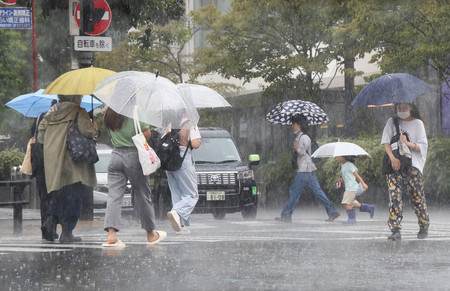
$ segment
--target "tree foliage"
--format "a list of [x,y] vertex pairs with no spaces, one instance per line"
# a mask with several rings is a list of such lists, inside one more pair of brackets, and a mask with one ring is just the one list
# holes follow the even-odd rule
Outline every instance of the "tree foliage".
[[196,73],[203,74],[210,72],[217,72],[226,78],[234,77],[249,81],[254,78],[262,77],[267,84],[266,91],[292,90],[283,94],[277,94],[281,99],[300,98],[314,101],[318,98],[319,84],[321,78],[333,56],[327,43],[331,37],[331,32],[327,29],[337,22],[332,16],[333,1],[281,1],[277,0],[255,1],[234,0],[232,4],[232,11],[223,15],[212,5],[200,9],[193,14],[193,21],[209,32],[206,37],[211,46],[199,48],[197,61],[200,67]]
[[445,0],[417,0],[405,1],[401,0],[389,1],[374,0],[366,1],[350,0],[347,4],[352,10],[353,18],[351,22],[341,25],[339,29],[346,31],[355,39],[366,45],[366,51],[376,50],[371,62],[378,62],[383,73],[405,72],[416,74],[425,67],[430,66],[434,69],[441,81],[446,80],[445,76],[449,71],[450,39],[450,28],[449,24],[450,14],[450,2]]
[[[160,24],[164,24],[168,23],[170,19],[178,19],[184,15],[185,9],[185,5],[183,0],[106,0],[111,9],[114,20],[111,24],[112,29],[121,30],[126,30],[132,27],[151,23]],[[65,0],[41,0],[41,6],[45,16],[49,16],[52,10],[62,10],[67,11],[69,1]],[[26,2],[32,2],[29,0],[21,1]]]

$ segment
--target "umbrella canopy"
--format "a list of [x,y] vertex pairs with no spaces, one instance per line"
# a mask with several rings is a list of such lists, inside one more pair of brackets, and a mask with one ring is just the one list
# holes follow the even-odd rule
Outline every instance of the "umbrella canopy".
[[353,143],[343,142],[334,142],[330,143],[320,146],[310,157],[317,158],[335,157],[340,156],[352,156],[365,155],[370,156],[366,151],[359,146]]
[[115,73],[114,71],[109,70],[100,68],[92,67],[80,69],[70,71],[60,76],[56,79],[45,89],[44,93],[47,94],[75,95],[88,95],[92,94],[97,85],[99,81]]
[[199,119],[199,115],[191,98],[178,89],[174,83],[163,77],[148,72],[124,71],[110,76],[99,82],[97,87],[94,92],[94,95],[112,109],[118,113],[128,117],[133,118],[136,105],[140,121],[150,124],[154,126],[164,128],[171,123],[173,128],[179,128],[182,116],[186,114],[193,123],[197,124]]
[[356,107],[369,106],[379,106],[397,103],[411,103],[419,96],[420,96],[432,90],[428,84],[412,75],[404,73],[396,73],[392,74],[388,74],[380,77],[368,83],[355,98],[351,104],[351,105]]
[[208,87],[202,85],[192,84],[187,84],[183,83],[181,84],[177,84],[177,87],[185,94],[190,95],[193,101],[196,108],[211,108],[228,107],[232,106],[225,100],[225,98],[216,91]]
[[[57,95],[43,94],[44,90],[45,89],[41,89],[35,92],[27,94],[21,95],[13,99],[5,105],[17,111],[27,117],[31,117],[35,118],[39,116],[39,115],[48,111],[51,105],[52,100],[56,100],[58,99]],[[84,95],[82,100],[81,107],[87,109],[85,110],[90,111],[102,105],[100,101],[89,95]]]
[[291,117],[297,114],[300,114],[306,117],[309,125],[316,125],[325,123],[329,121],[327,115],[319,106],[314,103],[308,101],[298,100],[290,100],[278,104],[273,108],[269,112],[266,116],[266,120],[273,123],[287,125],[291,125]]

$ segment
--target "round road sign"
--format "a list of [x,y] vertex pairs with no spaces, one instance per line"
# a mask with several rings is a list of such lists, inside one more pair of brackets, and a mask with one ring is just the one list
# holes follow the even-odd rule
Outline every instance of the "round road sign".
[[[103,16],[99,22],[94,25],[94,31],[92,32],[84,32],[88,35],[99,35],[105,32],[109,26],[111,22],[111,10],[108,4],[105,0],[94,0],[94,9],[96,8],[100,8],[105,9],[105,12]],[[77,24],[80,29],[81,27],[81,20],[80,3],[78,3],[75,10],[75,19]]]

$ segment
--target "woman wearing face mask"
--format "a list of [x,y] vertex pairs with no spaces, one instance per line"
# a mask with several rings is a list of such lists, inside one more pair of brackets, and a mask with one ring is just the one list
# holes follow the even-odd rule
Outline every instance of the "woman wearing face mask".
[[308,186],[324,206],[329,217],[325,220],[329,223],[341,215],[339,213],[335,208],[321,188],[315,174],[316,168],[311,159],[311,140],[308,134],[309,126],[305,116],[297,114],[291,118],[293,131],[295,135],[294,148],[298,155],[297,160],[298,167],[296,175],[289,190],[290,197],[283,210],[280,217],[275,218],[277,221],[290,223],[292,220],[291,216],[301,196],[303,190],[305,186]]
[[[392,167],[395,172],[387,175],[387,180],[389,192],[389,215],[388,226],[392,233],[387,239],[395,241],[401,239],[400,229],[403,216],[403,211],[402,194],[407,193],[410,195],[411,203],[417,217],[420,229],[417,235],[418,239],[424,239],[428,236],[429,218],[423,186],[423,179],[422,174],[426,159],[428,144],[423,120],[415,104],[401,103],[395,105],[397,116],[389,119],[384,128],[381,143],[384,147],[386,152],[390,158]],[[390,142],[392,137],[396,134],[396,128],[394,124],[394,118],[399,119],[399,126],[401,130],[400,141],[407,145],[411,152],[412,156],[412,166],[404,172],[398,171],[401,165],[400,160],[393,155]],[[407,133],[408,141],[404,133]]]

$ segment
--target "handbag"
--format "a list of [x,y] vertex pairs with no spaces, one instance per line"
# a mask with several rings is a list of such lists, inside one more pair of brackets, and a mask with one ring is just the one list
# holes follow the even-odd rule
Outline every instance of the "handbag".
[[33,171],[32,154],[33,153],[32,149],[36,143],[36,137],[38,129],[39,119],[40,121],[40,116],[39,116],[36,121],[35,130],[34,129],[34,134],[29,140],[27,144],[27,148],[23,162],[20,169],[20,172],[27,175],[33,175]]
[[78,112],[74,120],[67,130],[66,132],[67,142],[67,147],[69,151],[71,157],[73,161],[78,162],[86,162],[92,164],[96,163],[99,159],[96,148],[96,143],[94,139],[85,137],[80,131],[78,125]]
[[136,134],[132,138],[133,141],[138,151],[139,161],[141,165],[143,172],[145,176],[149,175],[155,172],[161,165],[161,161],[156,153],[153,149],[148,143],[143,133],[142,132],[137,113],[137,108],[135,108],[134,113],[134,123]]
[[[386,152],[383,158],[382,171],[383,174],[404,173],[412,166],[411,151],[410,153],[409,147],[407,150],[403,148],[400,152],[401,147],[408,147],[399,140],[400,136],[400,132],[399,122],[397,117],[393,117],[394,124],[396,129],[396,134],[392,137],[390,142],[393,154],[396,158],[400,160],[401,165],[399,171],[393,171],[391,161],[387,153]],[[406,132],[404,134],[409,142],[409,138]]]
[[20,172],[27,175],[32,175],[33,171],[32,173],[31,153],[31,145],[35,143],[36,142],[36,138],[34,134],[33,138],[32,136],[28,142],[27,147],[27,148],[23,162],[20,169]]

